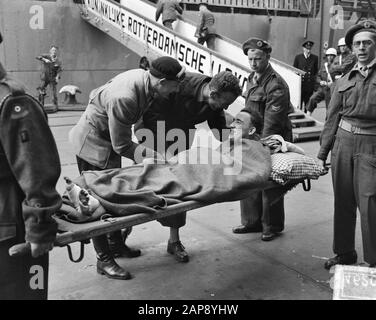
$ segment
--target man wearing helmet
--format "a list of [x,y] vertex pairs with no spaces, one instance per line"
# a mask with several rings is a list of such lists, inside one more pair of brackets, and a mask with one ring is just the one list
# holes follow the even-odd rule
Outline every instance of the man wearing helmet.
[[334,75],[335,79],[332,80],[336,80],[340,78],[347,73],[352,69],[356,62],[356,56],[352,53],[347,45],[346,46],[345,38],[340,38],[338,44],[338,49],[339,53],[337,57],[335,59],[332,66],[332,71]]
[[307,105],[307,109],[308,115],[311,115],[316,108],[317,108],[317,104],[324,100],[326,104],[326,109],[330,101],[331,95],[331,89],[335,80],[331,69],[332,69],[333,62],[337,55],[337,50],[334,48],[329,48],[326,52],[326,60],[323,64],[318,74],[317,78],[317,82],[319,86],[317,91],[312,95]]

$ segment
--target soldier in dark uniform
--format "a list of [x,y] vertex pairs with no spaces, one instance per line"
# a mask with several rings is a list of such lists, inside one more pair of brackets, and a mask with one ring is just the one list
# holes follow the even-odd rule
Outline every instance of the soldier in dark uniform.
[[[228,71],[223,71],[216,75],[212,78],[198,73],[187,73],[185,78],[179,85],[178,91],[170,95],[168,99],[155,99],[143,117],[143,123],[138,125],[138,128],[143,127],[149,129],[153,132],[154,140],[154,145],[148,147],[153,147],[158,153],[165,154],[168,149],[171,156],[190,148],[193,142],[195,129],[195,125],[207,121],[209,128],[212,129],[214,135],[219,141],[227,138],[226,131],[227,125],[233,121],[227,120],[224,110],[228,108],[236,99],[241,94],[241,90],[238,78]],[[168,251],[174,254],[177,261],[182,262],[188,262],[188,255],[180,241],[178,231],[186,222],[186,212],[180,214],[159,220],[163,226],[171,227],[170,238]],[[171,141],[167,138],[168,134],[174,129],[180,129],[184,134],[180,137],[184,140]],[[177,147],[172,152],[169,148],[177,143]],[[158,126],[158,122],[164,126]]]
[[350,28],[346,35],[346,44],[353,49],[358,61],[351,71],[338,80],[328,109],[328,118],[321,136],[321,146],[318,156],[324,166],[329,152],[331,152],[332,175],[334,194],[334,235],[333,250],[336,255],[325,263],[325,268],[329,269],[336,264],[352,264],[357,262],[357,254],[355,250],[355,237],[356,215],[357,209],[359,209],[363,242],[364,260],[372,266],[376,266],[376,125],[376,22],[365,20]]
[[314,91],[316,83],[316,77],[319,70],[319,61],[318,57],[310,52],[315,42],[309,41],[305,41],[302,46],[303,46],[303,53],[299,54],[295,57],[293,66],[304,71],[305,73],[302,80],[301,108],[303,109],[303,102],[304,104],[304,109],[306,112],[306,106],[308,102]]
[[[263,128],[261,132],[258,132],[262,138],[275,134],[281,135],[287,141],[292,141],[292,125],[287,115],[292,111],[290,103],[290,96],[288,86],[281,76],[273,69],[269,62],[272,49],[269,43],[260,39],[249,39],[243,45],[244,54],[248,56],[249,62],[252,72],[248,79],[248,90],[246,96],[246,109],[255,111],[261,114],[263,121]],[[273,240],[284,228],[284,200],[282,197],[276,204],[263,206],[262,192],[252,194],[249,198],[241,201],[241,219],[242,225],[233,229],[233,233],[242,233],[263,232],[262,240],[267,241]],[[262,221],[263,210],[269,210],[269,215],[272,219],[268,222]]]
[[[23,87],[8,77],[0,63],[0,230],[0,300],[7,299],[47,299],[48,281],[48,251],[52,249],[56,233],[56,224],[51,216],[61,205],[61,199],[55,188],[56,183],[60,174],[60,162],[55,142],[48,125],[42,108],[36,100],[25,93]],[[9,247],[26,241],[30,244],[32,256],[10,257],[8,253]]]
[[46,87],[50,85],[53,96],[53,103],[56,108],[58,104],[57,91],[57,85],[59,81],[60,77],[60,73],[62,72],[62,64],[58,57],[58,47],[54,46],[51,46],[49,54],[42,54],[37,57],[38,60],[42,61],[43,68],[41,76],[41,85],[37,88],[42,94],[46,94]]

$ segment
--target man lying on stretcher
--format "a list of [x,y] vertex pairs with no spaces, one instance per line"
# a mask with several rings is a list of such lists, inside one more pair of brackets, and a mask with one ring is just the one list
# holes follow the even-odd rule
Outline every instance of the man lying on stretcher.
[[[267,185],[272,172],[272,162],[270,151],[274,152],[281,149],[303,154],[303,150],[292,144],[287,144],[278,136],[261,140],[256,132],[260,132],[262,122],[260,116],[244,110],[237,115],[231,126],[230,137],[215,150],[199,147],[182,152],[166,161],[155,163],[154,159],[145,159],[142,164],[138,164],[118,169],[111,169],[103,171],[86,171],[75,181],[79,186],[88,190],[99,201],[102,208],[93,212],[83,209],[84,214],[72,213],[66,217],[70,220],[80,222],[96,220],[105,211],[116,216],[122,216],[140,213],[154,213],[159,209],[169,205],[191,200],[204,202],[208,204],[213,203],[239,200],[247,196],[251,192],[262,189]],[[78,197],[73,197],[76,206]]]

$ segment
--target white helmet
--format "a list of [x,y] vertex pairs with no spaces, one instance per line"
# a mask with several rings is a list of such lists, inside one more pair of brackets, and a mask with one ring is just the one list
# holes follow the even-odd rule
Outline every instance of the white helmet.
[[345,38],[340,38],[338,42],[338,46],[346,46]]
[[330,48],[326,51],[326,55],[332,55],[337,56],[337,50],[334,48]]

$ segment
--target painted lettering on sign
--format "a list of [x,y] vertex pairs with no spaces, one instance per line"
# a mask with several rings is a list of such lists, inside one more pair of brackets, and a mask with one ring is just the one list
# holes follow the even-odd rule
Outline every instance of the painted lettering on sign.
[[204,74],[211,75],[216,74],[221,71],[227,70],[233,72],[239,79],[241,84],[245,89],[247,80],[247,71],[239,68],[227,61],[217,58],[207,51],[202,49],[200,45],[196,45],[177,36],[173,33],[169,32],[162,28],[157,24],[152,23],[146,19],[114,4],[101,0],[86,0],[87,8],[109,22],[116,27],[122,32],[134,38],[143,42],[154,50],[163,55],[168,55],[173,57],[186,66],[188,71],[198,72]]

